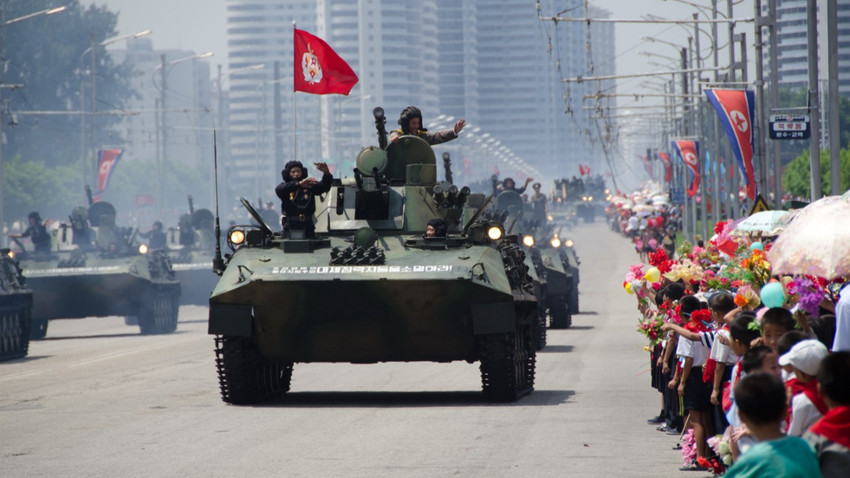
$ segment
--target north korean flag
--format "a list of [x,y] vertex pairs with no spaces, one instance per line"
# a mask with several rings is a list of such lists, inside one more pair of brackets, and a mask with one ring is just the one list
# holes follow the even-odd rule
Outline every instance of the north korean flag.
[[672,178],[672,170],[669,153],[663,152],[656,152],[657,155],[664,165],[665,169],[665,182],[669,183]]
[[705,94],[717,113],[730,141],[732,149],[746,183],[747,194],[751,200],[755,199],[757,192],[757,186],[755,180],[752,159],[754,148],[754,131],[752,122],[755,117],[754,108],[754,92],[745,90],[705,89]]
[[699,142],[691,140],[677,140],[670,143],[680,158],[692,172],[692,180],[687,190],[688,197],[693,197],[697,192],[701,180],[699,172]]
[[112,173],[123,152],[123,149],[119,148],[118,149],[98,150],[98,157],[97,193],[95,199],[95,200],[99,200],[101,195],[105,192]]

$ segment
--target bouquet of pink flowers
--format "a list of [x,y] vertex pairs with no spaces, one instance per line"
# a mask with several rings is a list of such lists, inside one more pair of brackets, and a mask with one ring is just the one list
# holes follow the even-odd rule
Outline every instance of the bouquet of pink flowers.
[[663,315],[659,314],[648,318],[642,318],[638,319],[638,326],[637,331],[645,335],[649,340],[649,347],[652,348],[661,342],[663,335],[661,328],[664,322]]

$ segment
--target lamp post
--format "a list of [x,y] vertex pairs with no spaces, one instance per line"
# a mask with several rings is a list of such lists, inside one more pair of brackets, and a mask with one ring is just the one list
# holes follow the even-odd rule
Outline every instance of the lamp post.
[[[138,38],[150,35],[153,31],[149,29],[138,32],[119,36],[98,42],[94,39],[94,35],[91,36],[91,46],[86,49],[80,56],[81,66],[86,55],[90,53],[91,59],[90,75],[91,93],[91,105],[90,109],[91,123],[89,134],[89,144],[95,163],[97,160],[96,132],[97,128],[97,99],[96,92],[97,46],[104,47],[125,40]],[[87,170],[85,156],[85,145],[81,144],[82,150],[81,157],[82,169],[82,185],[84,188],[87,183]],[[81,116],[81,142],[84,142],[86,125],[85,116]],[[82,82],[80,88],[81,110],[83,105],[83,85]]]
[[[3,148],[2,144],[3,130],[3,124],[2,113],[3,107],[2,92],[5,87],[10,85],[4,85],[2,79],[2,72],[4,68],[5,56],[4,52],[5,46],[3,41],[4,37],[4,33],[0,31],[0,237],[0,245],[6,244],[4,206],[5,208],[3,181]],[[0,8],[0,29],[4,29],[8,26],[22,21],[44,15],[50,15],[67,10],[65,6],[42,10],[8,20],[3,21],[3,10]]]
[[[167,157],[167,136],[168,126],[166,120],[167,109],[166,105],[167,77],[170,67],[183,62],[206,58],[213,56],[214,52],[206,52],[182,58],[168,62],[166,62],[166,54],[160,54],[161,63],[151,72],[151,80],[155,88],[159,90],[160,94],[159,103],[160,115],[160,122],[158,130],[162,133],[157,137],[161,139],[161,157],[159,148],[157,148],[157,188],[156,213],[159,216],[161,212],[161,206],[163,195],[163,180],[162,175]],[[161,72],[161,85],[157,85],[155,77],[157,71]]]

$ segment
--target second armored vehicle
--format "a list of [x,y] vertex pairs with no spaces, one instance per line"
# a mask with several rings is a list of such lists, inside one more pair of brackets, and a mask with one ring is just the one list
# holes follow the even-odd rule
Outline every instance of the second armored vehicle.
[[49,320],[63,318],[82,318],[96,316],[135,316],[142,334],[170,333],[176,331],[180,286],[174,276],[169,258],[161,251],[149,251],[146,245],[134,246],[135,230],[115,226],[115,209],[109,202],[95,202],[88,208],[76,207],[69,224],[62,224],[53,233],[50,253],[23,252],[19,255],[21,267],[34,297],[31,338],[38,339],[45,337]]

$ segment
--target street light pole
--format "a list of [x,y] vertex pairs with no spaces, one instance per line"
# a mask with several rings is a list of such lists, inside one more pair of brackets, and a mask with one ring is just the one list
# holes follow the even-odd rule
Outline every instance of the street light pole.
[[[4,210],[5,206],[4,197],[4,189],[3,185],[4,181],[3,168],[3,144],[2,140],[3,136],[3,107],[2,92],[5,86],[2,80],[2,72],[5,66],[5,56],[4,52],[5,46],[3,41],[4,35],[0,32],[0,245],[6,245],[5,222],[5,217]],[[46,9],[4,21],[3,16],[4,9],[0,9],[0,28],[4,28],[9,25],[32,18],[43,15],[50,15],[67,10],[65,5],[60,7]],[[14,87],[20,86],[18,85],[8,85]]]
[[754,28],[755,53],[756,93],[756,113],[757,119],[756,123],[758,127],[758,159],[759,167],[758,190],[767,194],[767,160],[766,156],[765,119],[764,84],[763,63],[763,43],[762,28],[764,24],[761,16],[762,4],[761,0],[754,0],[754,5],[756,21]]
[[816,0],[807,0],[807,32],[808,54],[808,78],[809,86],[808,93],[809,113],[811,128],[809,140],[810,152],[810,201],[818,200],[822,195],[820,179],[821,175],[820,164],[820,125],[818,72],[817,23],[817,9]]

